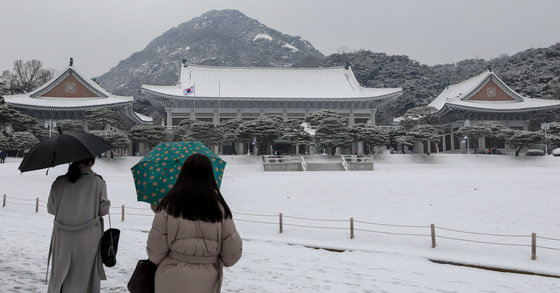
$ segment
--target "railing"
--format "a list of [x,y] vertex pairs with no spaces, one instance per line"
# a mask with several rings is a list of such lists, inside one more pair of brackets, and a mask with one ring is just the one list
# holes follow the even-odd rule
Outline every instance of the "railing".
[[352,155],[343,155],[341,156],[344,160],[352,162],[356,162],[361,163],[359,162],[370,163],[370,162],[372,163],[374,162],[373,157],[374,156],[370,156]]
[[342,157],[341,155],[342,165],[345,171],[348,171],[348,162],[347,164],[346,159],[343,155]]
[[289,163],[300,163],[302,159],[302,157],[296,156],[287,156],[267,155],[263,155],[263,162],[266,163],[276,163],[280,164]]
[[[234,212],[235,221],[277,226],[279,233],[285,233],[285,227],[290,227],[306,229],[335,230],[349,230],[349,238],[354,239],[357,232],[382,234],[400,236],[422,237],[431,239],[431,247],[436,249],[438,239],[499,246],[522,247],[531,247],[531,259],[535,261],[537,248],[547,250],[560,251],[560,238],[539,236],[535,233],[527,234],[502,234],[468,231],[433,225],[409,225],[382,223],[360,220],[354,218],[344,219],[330,219],[310,218],[286,215],[282,213],[276,214],[260,214],[240,212]],[[141,208],[127,207],[123,205],[111,208],[111,214],[121,216],[121,221],[125,222],[126,216],[134,216],[153,217],[153,213],[148,206]],[[46,208],[45,201],[36,198],[17,198],[3,194],[2,207],[4,208],[9,204],[35,207],[36,214],[40,208]],[[537,240],[544,243],[544,245],[537,245]],[[112,212],[118,210],[120,212]]]

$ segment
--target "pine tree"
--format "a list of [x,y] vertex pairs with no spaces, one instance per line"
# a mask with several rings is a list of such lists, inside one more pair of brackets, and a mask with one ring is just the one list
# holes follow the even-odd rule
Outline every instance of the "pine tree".
[[354,141],[359,142],[357,141],[362,141],[371,147],[384,147],[390,143],[390,136],[388,131],[384,128],[379,126],[369,125],[357,125],[351,128],[351,133]]
[[189,129],[187,133],[183,138],[183,140],[197,140],[209,147],[214,146],[221,145],[224,141],[222,132],[220,128],[215,126],[213,123],[202,121],[196,121],[191,124]]
[[282,138],[290,140],[290,143],[293,145],[298,146],[302,144],[309,145],[312,141],[311,135],[307,132],[305,130],[304,126],[302,126],[302,121],[294,119],[295,120],[287,120],[281,124],[281,130],[280,130]]
[[505,144],[515,149],[515,156],[519,156],[520,151],[525,148],[536,147],[540,147],[544,139],[543,133],[539,132],[528,131],[514,130],[512,135],[506,139]]
[[82,121],[74,120],[60,120],[56,123],[58,128],[59,126],[61,130],[65,132],[67,131],[70,132],[82,132],[84,131],[84,127]]
[[123,134],[116,132],[112,132],[98,131],[94,130],[89,132],[100,137],[107,141],[115,149],[125,149],[129,147],[130,142],[129,138],[124,134]]
[[352,143],[352,137],[350,129],[347,124],[346,119],[342,116],[331,111],[321,111],[323,115],[318,112],[315,114],[319,113],[317,120],[319,123],[315,136],[319,139],[319,143],[322,145],[330,148],[330,152],[332,155],[332,150],[337,147],[343,147],[347,146]]
[[254,138],[256,140],[261,154],[267,154],[268,152],[266,147],[272,144],[273,140],[281,136],[280,126],[278,123],[278,121],[273,118],[269,117],[266,117],[255,120],[246,121],[241,124],[237,135],[240,140],[244,142],[252,142]]
[[18,131],[11,134],[8,138],[9,144],[8,148],[17,151],[17,157],[21,151],[25,151],[30,149],[39,143],[39,141],[31,132],[25,131]]
[[0,150],[7,150],[9,147],[9,141],[7,137],[1,132],[0,133]]
[[187,134],[190,129],[191,125],[196,121],[189,119],[184,119],[180,121],[179,121],[178,125],[172,129],[172,140],[175,141],[182,141],[183,139]]
[[88,128],[94,130],[103,130],[106,124],[120,129],[124,129],[124,119],[116,109],[106,108],[99,108],[101,109],[90,110],[86,111],[86,118],[88,122]]
[[218,126],[222,132],[223,136],[224,143],[233,143],[237,141],[238,139],[237,135],[239,127],[243,122],[243,120],[237,119],[229,119],[231,120],[226,120],[221,122]]
[[135,125],[137,126],[132,127],[129,133],[129,138],[134,142],[138,142],[147,143],[151,147],[153,147],[159,143],[167,140],[167,132],[164,126],[160,126]]

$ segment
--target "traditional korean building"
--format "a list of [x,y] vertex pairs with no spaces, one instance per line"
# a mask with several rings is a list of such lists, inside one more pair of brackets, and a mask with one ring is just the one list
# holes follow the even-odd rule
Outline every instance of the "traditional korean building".
[[77,120],[84,120],[86,115],[86,111],[104,108],[110,108],[117,109],[125,119],[125,123],[130,127],[135,124],[152,124],[151,118],[135,113],[132,109],[133,96],[119,96],[109,93],[94,81],[86,78],[76,70],[71,57],[69,66],[63,70],[60,74],[30,93],[4,96],[4,101],[21,111],[37,119],[41,125],[47,121],[53,121],[66,119]]
[[[548,112],[560,109],[560,100],[548,100],[523,97],[508,86],[490,69],[476,76],[462,82],[448,86],[441,92],[439,96],[428,105],[437,109],[436,115],[445,123],[450,123],[452,131],[443,135],[441,143],[442,151],[464,151],[466,144],[461,141],[464,137],[459,137],[455,132],[461,127],[477,121],[499,121],[505,126],[510,128],[528,130],[530,121],[539,116]],[[485,138],[469,139],[469,146],[473,149],[503,148],[503,142],[489,141]]]
[[[320,110],[332,110],[348,118],[349,125],[357,123],[375,124],[375,115],[377,110],[402,94],[402,88],[367,88],[360,86],[350,67],[318,68],[210,67],[212,66],[189,65],[183,60],[178,84],[169,86],[142,85],[142,92],[146,93],[153,104],[165,110],[167,127],[177,126],[181,120],[187,119],[207,121],[216,124],[229,119],[251,120],[266,116],[279,115],[285,120],[298,119],[303,120],[310,114]],[[241,145],[238,152],[246,152]]]
[[350,126],[356,123],[375,124],[375,115],[377,110],[402,94],[402,88],[366,88],[359,85],[350,67],[322,68],[262,68],[216,67],[189,65],[184,61],[181,70],[178,84],[169,86],[142,85],[142,91],[148,95],[152,102],[164,108],[167,114],[166,125],[170,127],[176,125],[183,119],[203,120],[215,123],[230,119],[250,120],[269,115],[278,115],[287,119],[304,119],[308,114],[321,110],[333,110],[348,118]]

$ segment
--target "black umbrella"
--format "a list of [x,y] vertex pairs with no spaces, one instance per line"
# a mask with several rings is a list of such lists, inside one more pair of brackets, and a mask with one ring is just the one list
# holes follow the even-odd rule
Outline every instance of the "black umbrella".
[[25,156],[18,169],[23,172],[52,167],[62,164],[92,158],[104,152],[113,148],[108,142],[101,138],[91,134],[80,132],[64,132],[39,143],[30,150]]

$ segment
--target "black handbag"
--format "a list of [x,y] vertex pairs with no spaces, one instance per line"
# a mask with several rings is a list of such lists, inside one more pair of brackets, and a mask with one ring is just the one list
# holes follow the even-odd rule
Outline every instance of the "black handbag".
[[135,269],[127,285],[128,290],[132,293],[151,293],[155,292],[154,280],[157,267],[154,263],[147,259],[145,260],[139,260]]
[[110,228],[103,233],[100,244],[100,248],[101,258],[104,265],[108,267],[113,267],[116,263],[116,257],[118,246],[119,239],[120,235],[120,229],[111,228],[111,224],[110,215],[109,216],[109,222]]

